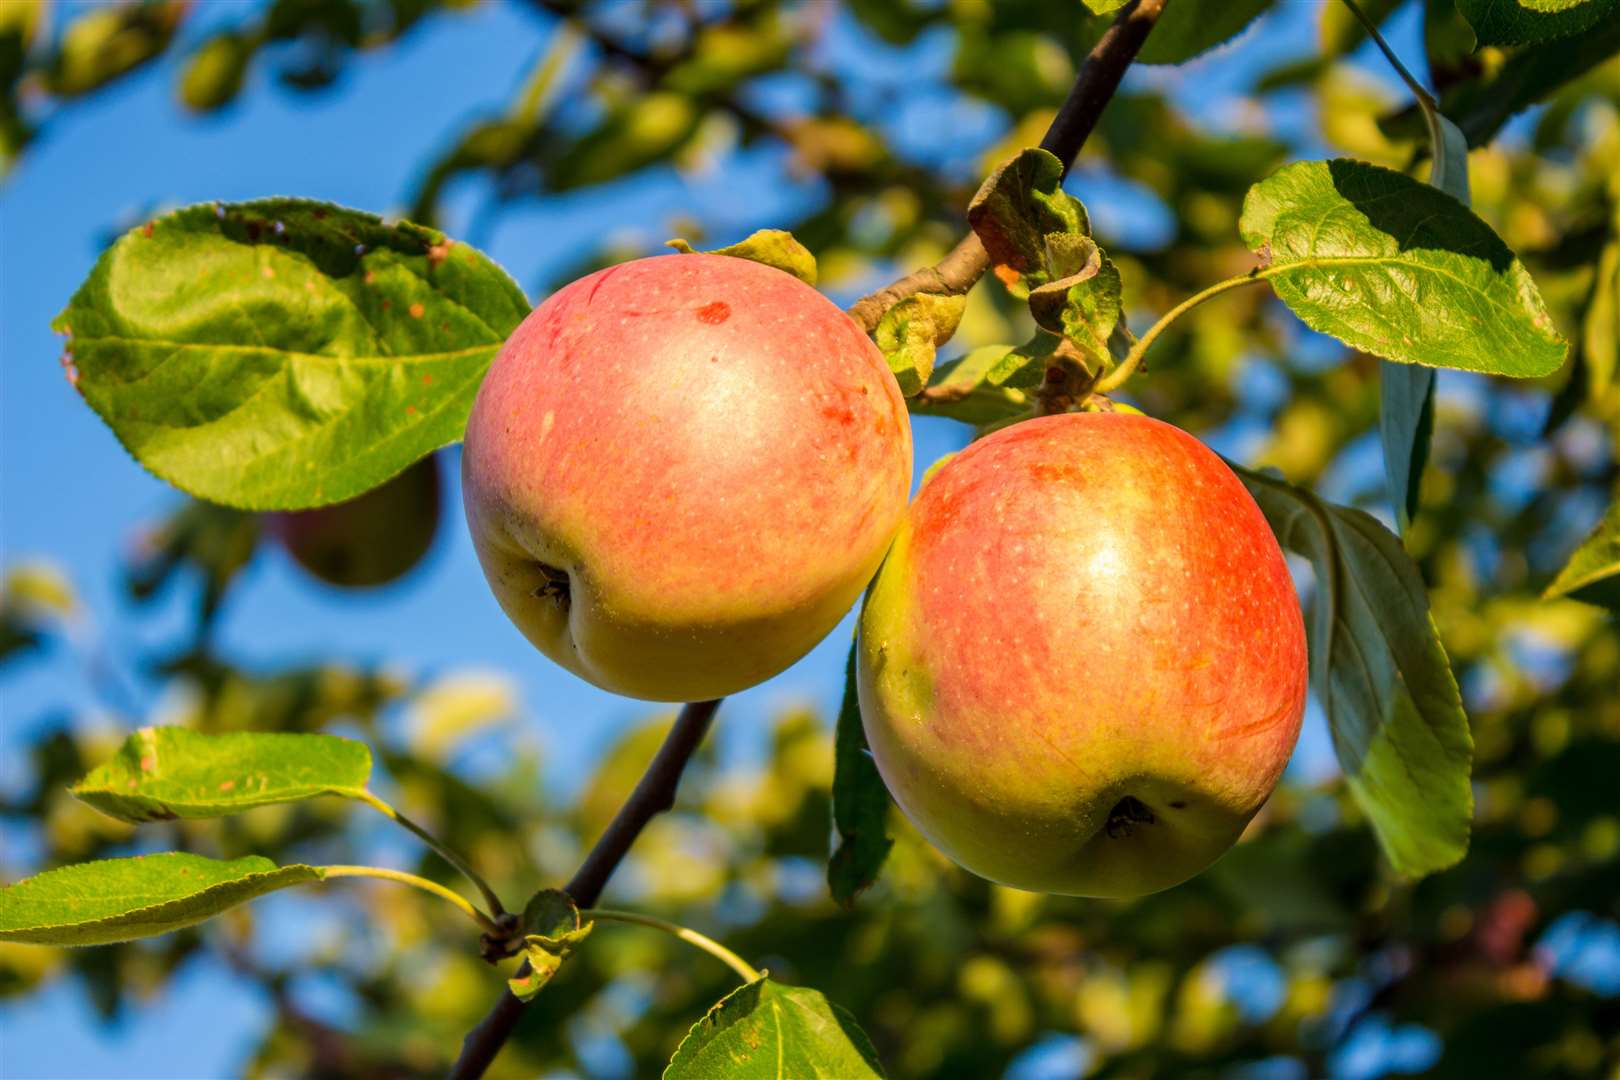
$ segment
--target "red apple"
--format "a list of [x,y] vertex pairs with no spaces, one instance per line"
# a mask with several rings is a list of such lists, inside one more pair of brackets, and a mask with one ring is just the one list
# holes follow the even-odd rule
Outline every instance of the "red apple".
[[858,678],[863,723],[879,770],[900,807],[926,837],[963,867],[992,880],[1031,891],[1122,898],[1167,888],[1199,872],[1232,845],[1273,788],[1294,747],[1305,703],[1308,666],[1301,610],[1282,553],[1258,507],[1234,473],[1198,440],[1165,422],[1124,414],[1069,414],[1022,422],[976,442],[937,469],[914,502],[866,601],[860,627]]
[[704,700],[752,686],[788,667],[826,635],[870,580],[904,511],[910,481],[911,441],[905,404],[881,354],[855,323],[814,289],[782,271],[736,257],[687,254],[641,259],[591,274],[556,292],[523,322],[494,361],[473,407],[463,453],[463,491],[471,536],[494,595],[515,624],[546,656],[602,688],[653,701]]
[[298,564],[321,581],[341,587],[374,587],[395,581],[415,566],[431,547],[438,525],[441,506],[441,481],[437,460],[430,455],[376,488],[343,503],[302,511],[267,514],[268,527]]

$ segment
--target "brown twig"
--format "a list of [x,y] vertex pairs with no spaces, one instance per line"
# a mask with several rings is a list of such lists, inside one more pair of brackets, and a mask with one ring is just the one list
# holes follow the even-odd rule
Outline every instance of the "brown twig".
[[[1063,161],[1066,172],[1089,136],[1124,75],[1159,18],[1168,0],[1133,0],[1120,9],[1113,23],[1087,56],[1075,82],[1039,145]],[[858,300],[849,309],[850,316],[870,333],[886,311],[901,300],[919,293],[963,294],[972,288],[988,267],[989,257],[975,233],[970,232],[937,264],[919,269]]]
[[[685,704],[658,752],[628,798],[565,889],[581,909],[594,905],[613,872],[649,821],[672,807],[683,770],[707,733],[720,701]],[[481,1076],[510,1036],[525,1009],[526,1004],[505,990],[484,1019],[465,1038],[461,1054],[450,1074],[452,1080],[475,1080]],[[528,970],[526,961],[516,973],[520,977]]]

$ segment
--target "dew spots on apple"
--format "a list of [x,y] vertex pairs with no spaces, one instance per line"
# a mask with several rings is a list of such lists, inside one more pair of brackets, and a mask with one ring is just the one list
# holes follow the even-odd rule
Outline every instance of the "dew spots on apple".
[[730,318],[731,310],[728,304],[723,301],[715,301],[696,309],[696,316],[700,322],[710,325],[718,325],[725,322]]

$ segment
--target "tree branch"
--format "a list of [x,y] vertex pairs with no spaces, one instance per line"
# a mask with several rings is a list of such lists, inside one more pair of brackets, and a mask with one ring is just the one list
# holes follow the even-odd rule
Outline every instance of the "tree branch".
[[[672,808],[678,785],[685,767],[707,733],[720,701],[685,704],[661,747],[636,786],[565,889],[580,909],[595,905],[605,885],[642,830],[655,816]],[[450,1074],[451,1080],[478,1080],[513,1032],[527,1005],[505,989],[484,1019],[466,1036],[460,1056]],[[516,973],[519,978],[529,969],[526,960]]]
[[[1087,56],[1075,82],[1039,145],[1063,161],[1065,170],[1069,169],[1169,0],[1133,0],[1120,9],[1113,23]],[[848,309],[850,316],[870,334],[889,307],[917,293],[962,294],[971,289],[988,267],[989,257],[975,233],[969,232],[936,264],[919,269],[860,299]]]

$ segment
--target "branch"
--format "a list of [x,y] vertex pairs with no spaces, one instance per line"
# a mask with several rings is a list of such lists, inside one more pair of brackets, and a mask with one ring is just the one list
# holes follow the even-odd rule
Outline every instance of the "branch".
[[[565,889],[579,908],[593,907],[615,869],[646,825],[656,816],[672,807],[682,773],[706,734],[720,701],[686,704],[645,773]],[[466,1036],[460,1057],[450,1073],[451,1080],[478,1080],[511,1035],[527,1004],[505,990],[484,1019]],[[515,975],[519,978],[529,970],[526,960]]]
[[[1066,172],[1080,151],[1169,0],[1133,0],[1120,9],[1113,23],[1087,56],[1070,91],[1039,145],[1063,161]],[[849,310],[850,316],[870,334],[886,311],[900,301],[917,293],[963,294],[972,288],[988,267],[990,259],[975,233],[970,232],[937,264],[922,268],[857,301]]]

